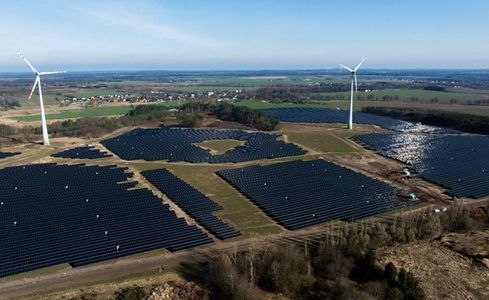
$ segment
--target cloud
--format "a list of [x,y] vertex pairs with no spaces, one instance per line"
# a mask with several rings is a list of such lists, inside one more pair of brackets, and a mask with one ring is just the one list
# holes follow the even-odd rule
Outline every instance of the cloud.
[[211,48],[217,47],[217,43],[209,38],[190,33],[171,25],[165,24],[163,22],[154,20],[155,13],[151,11],[139,11],[138,13],[132,12],[130,6],[123,9],[119,9],[112,5],[105,7],[100,7],[89,5],[91,8],[86,8],[79,5],[74,5],[67,1],[68,8],[74,11],[84,19],[89,18],[106,26],[108,25],[123,30],[135,32],[156,38],[167,39],[182,43],[187,45]]

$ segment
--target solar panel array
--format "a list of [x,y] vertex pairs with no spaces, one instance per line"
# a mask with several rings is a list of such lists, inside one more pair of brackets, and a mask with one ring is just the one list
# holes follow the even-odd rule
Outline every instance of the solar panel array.
[[[338,110],[323,108],[271,108],[261,110],[270,116],[280,121],[286,122],[309,123],[347,123],[349,118],[349,110]],[[415,123],[372,114],[360,112],[353,112],[353,119],[355,123],[375,125],[388,129],[403,132],[415,132],[438,133],[443,133],[454,132],[454,130],[443,128],[424,125],[419,123]]]
[[166,169],[143,171],[141,174],[163,193],[172,199],[172,201],[204,227],[217,237],[222,240],[234,237],[239,236],[240,232],[236,230],[212,214],[214,212],[223,208],[184,181],[175,176]]
[[344,220],[349,221],[419,203],[415,201],[402,203],[394,199],[399,191],[383,182],[323,160],[313,160],[311,161],[295,161],[263,166],[256,165],[243,168],[222,170],[217,173],[246,196],[275,220],[288,229],[296,229],[332,220]]
[[[197,163],[215,163],[240,162],[252,160],[299,155],[306,153],[306,151],[293,144],[278,140],[278,135],[259,132],[247,132],[239,130],[195,129],[169,128],[152,128],[150,129],[137,129],[121,135],[101,142],[105,147],[125,160],[135,160],[142,159],[147,161],[166,160],[173,162],[178,161]],[[223,140],[230,139],[244,141],[244,144],[219,155],[212,155],[209,150],[200,147],[194,144],[209,140]]]
[[105,151],[101,151],[98,149],[93,147],[83,146],[82,146],[56,153],[51,155],[53,157],[69,158],[76,159],[76,158],[83,159],[95,159],[109,157],[113,155],[109,154]]
[[21,152],[1,152],[0,150],[0,159],[2,159],[13,156],[21,154]]
[[461,197],[462,196],[477,198],[489,195],[489,136],[449,135],[379,134],[368,134],[353,137],[353,139],[368,148],[375,150],[380,154],[412,165],[421,176],[428,180],[448,189],[450,195]]
[[5,168],[0,171],[0,269],[0,276],[4,276],[67,262],[73,267],[160,248],[166,248],[173,251],[213,242],[211,238],[195,226],[190,226],[181,218],[177,218],[174,212],[148,189],[127,189],[135,187],[137,182],[126,182],[132,175],[123,168],[75,165],[39,164]]

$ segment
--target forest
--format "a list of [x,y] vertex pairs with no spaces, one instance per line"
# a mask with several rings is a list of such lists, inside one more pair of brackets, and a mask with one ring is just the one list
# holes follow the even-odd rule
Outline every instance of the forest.
[[489,134],[489,117],[483,116],[438,110],[415,108],[385,107],[365,107],[361,111],[368,113],[391,117],[414,122],[421,122],[428,125],[445,127],[454,129],[469,133],[484,134]]

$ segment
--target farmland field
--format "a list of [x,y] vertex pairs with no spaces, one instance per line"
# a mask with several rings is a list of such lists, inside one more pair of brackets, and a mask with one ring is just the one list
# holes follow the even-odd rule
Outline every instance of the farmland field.
[[[56,113],[46,114],[46,120],[52,120],[71,119],[83,117],[93,117],[110,116],[123,115],[132,109],[131,105],[105,105],[107,106],[90,107],[79,109],[69,109],[61,110]],[[31,122],[40,120],[40,115],[36,115],[14,116],[11,118],[18,120],[18,121]],[[175,102],[163,103],[159,103],[154,105],[161,105],[169,107],[176,107],[184,103],[183,101],[173,101]]]
[[[354,102],[354,110],[359,111],[368,106],[389,107],[423,108],[423,109],[447,111],[486,116],[489,116],[489,105],[471,105],[459,104],[437,103],[415,103],[408,101],[378,101],[356,100]],[[243,101],[236,103],[236,105],[247,106],[256,109],[299,107],[319,107],[337,109],[335,108],[348,109],[349,104],[348,100],[329,100],[327,101],[318,101],[306,104],[281,103],[277,104],[273,103],[257,101]]]
[[[94,107],[90,107],[79,109],[74,110],[74,109],[67,110],[63,110],[56,113],[47,114],[45,119],[50,120],[66,119],[75,118],[86,117],[103,116],[122,115],[128,112],[132,108],[128,105],[121,105],[117,106],[108,106]],[[19,116],[11,117],[19,121],[29,122],[36,121],[40,120],[40,115],[28,115],[24,116]]]
[[[384,90],[376,90],[368,92],[360,92],[359,95],[361,97],[366,97],[370,95],[379,99],[377,100],[382,100],[382,97],[387,96],[398,97],[398,100],[409,100],[409,101],[413,98],[418,98],[419,100],[430,101],[436,97],[440,102],[448,102],[453,99],[458,101],[481,100],[489,100],[489,93],[485,94],[481,93],[453,92],[445,91],[435,91],[416,89],[386,89]],[[332,96],[341,95],[345,100],[349,96],[349,92],[341,92],[339,93],[316,93],[316,95],[327,96]]]

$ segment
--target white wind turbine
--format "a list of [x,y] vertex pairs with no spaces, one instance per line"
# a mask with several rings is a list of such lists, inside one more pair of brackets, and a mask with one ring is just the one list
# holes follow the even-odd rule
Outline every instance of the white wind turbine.
[[29,96],[29,100],[31,99],[37,85],[39,90],[40,105],[41,115],[41,121],[43,140],[43,145],[49,145],[49,138],[48,134],[45,114],[43,100],[41,84],[41,76],[45,75],[56,74],[67,73],[64,71],[42,72],[40,72],[33,67],[30,62],[26,59],[22,53],[18,52],[18,54],[21,58],[31,69],[36,75],[36,78],[33,87]]
[[356,93],[358,90],[357,78],[356,73],[360,66],[364,63],[365,59],[363,59],[354,69],[350,68],[349,67],[342,64],[340,64],[340,67],[344,68],[350,72],[352,76],[351,81],[351,91],[350,95],[349,114],[349,119],[348,128],[351,129],[353,128],[353,106],[354,88]]

